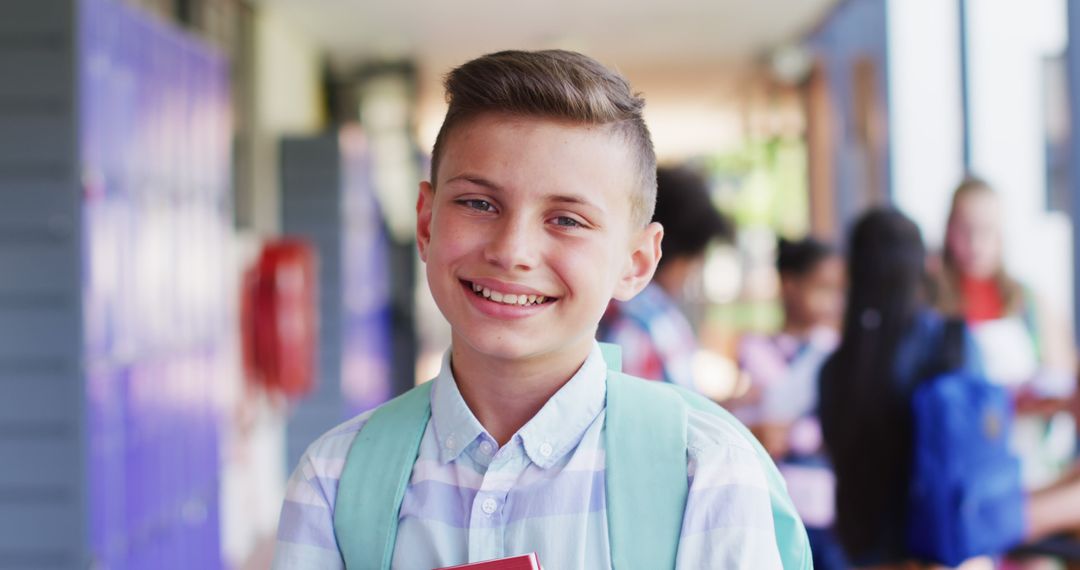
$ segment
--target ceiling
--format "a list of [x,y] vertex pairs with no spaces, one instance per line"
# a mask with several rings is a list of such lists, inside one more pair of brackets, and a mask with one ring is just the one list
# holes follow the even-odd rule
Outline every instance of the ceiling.
[[379,59],[408,57],[416,60],[422,68],[443,70],[482,53],[511,48],[534,49],[557,47],[580,50],[618,68],[749,60],[808,32],[837,0],[588,0],[500,1],[480,0],[258,0],[260,4],[272,6],[317,44],[337,66]]

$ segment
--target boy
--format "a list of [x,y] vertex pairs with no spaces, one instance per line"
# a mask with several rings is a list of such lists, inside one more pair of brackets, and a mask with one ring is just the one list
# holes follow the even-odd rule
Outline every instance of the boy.
[[[654,419],[649,408],[629,422],[615,403],[631,408],[629,394],[645,383],[611,373],[593,334],[610,298],[629,299],[648,283],[660,256],[661,226],[649,223],[655,198],[655,156],[641,113],[643,102],[622,78],[583,55],[561,51],[496,53],[476,59],[451,72],[446,79],[449,109],[433,150],[431,182],[422,182],[417,207],[417,243],[435,302],[452,326],[452,344],[438,378],[329,432],[311,445],[290,481],[280,523],[274,568],[433,568],[535,552],[545,568],[777,568],[783,559],[808,568],[805,535],[769,462],[742,427],[715,413],[690,410],[659,393]],[[668,430],[678,415],[680,446],[654,446],[653,435]],[[414,430],[416,441],[399,441]],[[665,475],[681,471],[681,482]]]
[[694,377],[693,361],[698,349],[697,339],[689,321],[678,304],[686,285],[703,267],[708,246],[715,241],[730,240],[734,232],[730,222],[717,211],[710,198],[706,180],[687,167],[673,168],[662,167],[657,170],[657,195],[653,221],[664,227],[663,256],[659,263],[653,280],[643,291],[628,301],[611,303],[599,326],[601,340],[619,345],[625,349],[623,372],[645,379],[670,382],[692,390],[698,390]]

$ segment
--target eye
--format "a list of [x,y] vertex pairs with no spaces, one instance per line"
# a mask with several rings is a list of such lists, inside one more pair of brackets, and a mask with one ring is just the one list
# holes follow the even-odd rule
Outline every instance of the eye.
[[495,212],[495,206],[486,200],[478,199],[462,199],[457,201],[457,203],[461,204],[468,208],[479,211],[488,212]]
[[567,228],[575,228],[584,227],[584,224],[583,224],[574,218],[567,216],[558,216],[552,219],[556,226]]

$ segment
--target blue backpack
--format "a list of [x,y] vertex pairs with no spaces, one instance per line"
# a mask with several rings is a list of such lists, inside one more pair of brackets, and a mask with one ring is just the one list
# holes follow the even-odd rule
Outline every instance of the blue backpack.
[[[1007,443],[1013,414],[1010,394],[977,373],[954,367],[949,371],[931,377],[914,388],[912,400],[913,439],[912,473],[908,501],[907,544],[911,554],[922,559],[955,566],[972,557],[1001,554],[1022,541],[1025,530],[1025,496],[1021,482],[1019,461],[1010,453]],[[965,332],[955,324],[949,322],[946,326],[946,344],[957,344]]]
[[[691,409],[709,412],[730,423],[751,441],[767,477],[772,508],[774,530],[784,570],[811,570],[812,564],[806,531],[787,495],[784,481],[762,447],[743,426],[715,403],[670,384],[640,380],[620,373],[621,355],[618,346],[601,344],[609,369],[607,382],[606,483],[609,537],[615,569],[662,569],[675,565],[688,487],[686,456],[687,413]],[[348,454],[335,503],[334,529],[347,569],[390,569],[396,544],[398,515],[430,413],[430,381],[379,407],[358,434]],[[382,458],[377,462],[363,460],[372,456]]]

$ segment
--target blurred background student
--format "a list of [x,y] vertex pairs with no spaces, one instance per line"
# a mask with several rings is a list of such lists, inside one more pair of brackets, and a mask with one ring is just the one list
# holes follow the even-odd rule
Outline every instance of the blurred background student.
[[808,529],[816,568],[827,570],[846,568],[842,552],[831,531],[834,515],[834,478],[822,451],[821,431],[816,415],[818,376],[821,366],[837,345],[844,290],[844,270],[842,258],[829,246],[811,237],[798,241],[778,240],[776,265],[780,279],[780,296],[783,312],[783,327],[775,334],[748,334],[741,339],[738,351],[739,365],[749,378],[749,387],[744,395],[726,404],[754,433],[777,462],[798,511]]
[[657,173],[657,200],[653,221],[663,224],[664,234],[662,245],[663,255],[653,280],[640,294],[626,302],[612,301],[600,324],[598,338],[602,341],[620,345],[623,350],[623,372],[643,378],[670,382],[695,390],[694,358],[698,345],[692,326],[678,304],[688,283],[699,277],[708,246],[715,241],[732,239],[733,229],[731,223],[719,213],[711,201],[705,179],[687,167],[659,167]]
[[[819,410],[824,441],[836,475],[836,530],[853,565],[880,568],[908,568],[914,557],[907,548],[906,535],[909,522],[906,504],[912,467],[913,433],[911,406],[912,391],[919,382],[947,370],[965,370],[979,375],[983,367],[975,343],[965,329],[960,359],[951,359],[945,354],[946,318],[925,303],[925,250],[918,227],[897,210],[882,209],[865,213],[854,226],[849,247],[848,273],[850,282],[840,344],[821,372]],[[1035,540],[1063,530],[1080,528],[1080,481],[1072,476],[1035,492],[1029,492],[1024,499],[1025,540]],[[992,561],[985,557],[969,561],[972,567],[991,567]]]
[[946,316],[965,319],[981,352],[986,374],[993,381],[1009,388],[1015,394],[1019,416],[1013,431],[1013,449],[1021,458],[1025,482],[1031,487],[1047,483],[1058,476],[1075,455],[1075,421],[1068,413],[1054,413],[1075,391],[1076,358],[1073,335],[1069,322],[1048,309],[1030,289],[1013,278],[1003,265],[1003,224],[1000,198],[984,180],[968,177],[954,191],[946,230],[944,252],[934,281],[935,307]]

